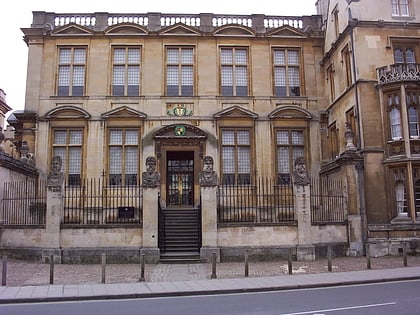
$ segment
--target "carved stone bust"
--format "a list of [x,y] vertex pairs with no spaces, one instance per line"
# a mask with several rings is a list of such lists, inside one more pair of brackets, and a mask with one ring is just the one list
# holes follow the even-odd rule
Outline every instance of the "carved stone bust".
[[200,171],[199,177],[199,181],[201,186],[216,186],[218,181],[217,174],[213,169],[214,161],[213,163],[213,158],[210,156],[205,156],[203,160],[203,169],[201,173]]
[[154,188],[160,185],[160,175],[156,170],[156,161],[155,157],[151,156],[150,156],[146,158],[146,172],[143,172],[142,177],[142,182],[144,187]]
[[51,164],[51,169],[49,173],[47,178],[47,182],[48,188],[54,191],[60,191],[64,180],[64,176],[62,170],[61,172],[62,165],[62,161],[61,157],[57,155],[53,157]]
[[310,181],[307,171],[306,164],[306,160],[302,157],[297,157],[295,160],[294,165],[295,169],[293,173],[293,181],[294,185],[306,186],[309,185]]

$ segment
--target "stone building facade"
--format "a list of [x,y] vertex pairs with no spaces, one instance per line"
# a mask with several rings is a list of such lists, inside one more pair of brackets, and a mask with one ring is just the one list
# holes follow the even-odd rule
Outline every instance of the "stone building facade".
[[[419,65],[419,2],[408,0],[388,0],[378,9],[376,1],[317,0],[318,15],[297,17],[270,16],[257,14],[248,16],[201,14],[168,15],[163,13],[129,14],[96,13],[68,14],[33,12],[33,22],[29,28],[22,28],[29,52],[25,111],[14,113],[12,123],[35,156],[40,178],[46,178],[54,156],[61,156],[66,187],[81,186],[84,178],[101,178],[106,187],[127,187],[140,185],[148,157],[154,157],[160,182],[153,187],[143,187],[142,204],[142,225],[135,228],[116,225],[87,229],[77,225],[66,226],[66,213],[58,219],[57,240],[52,247],[63,251],[72,249],[141,248],[154,258],[162,251],[159,213],[172,210],[200,209],[200,242],[202,259],[215,249],[221,257],[233,257],[238,250],[248,248],[263,255],[275,255],[292,246],[298,258],[311,260],[324,244],[342,244],[346,254],[362,255],[367,242],[373,252],[385,254],[399,252],[402,242],[409,241],[413,251],[417,249],[418,217],[420,210],[420,186],[417,182],[418,141]],[[293,185],[294,219],[292,224],[221,224],[220,186],[254,186],[259,178],[272,178],[276,190]],[[297,185],[292,181],[296,158],[305,159],[309,178],[341,182],[339,187],[324,189],[327,195],[339,191],[345,199],[345,219],[339,224],[315,224],[314,212],[324,209],[311,204],[309,185]],[[3,231],[2,247],[45,247],[43,241],[25,242],[19,229]],[[211,157],[218,185],[200,185],[200,175],[205,163],[204,157]],[[237,219],[245,214],[234,213]],[[268,208],[266,203],[258,211]]]

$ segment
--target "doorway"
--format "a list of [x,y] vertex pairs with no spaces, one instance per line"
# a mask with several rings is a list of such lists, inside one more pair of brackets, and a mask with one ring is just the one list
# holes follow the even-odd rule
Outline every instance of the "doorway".
[[166,198],[167,202],[167,206],[184,207],[192,207],[194,203],[194,151],[167,151],[166,176],[167,176],[166,181],[167,186],[166,190],[167,194]]

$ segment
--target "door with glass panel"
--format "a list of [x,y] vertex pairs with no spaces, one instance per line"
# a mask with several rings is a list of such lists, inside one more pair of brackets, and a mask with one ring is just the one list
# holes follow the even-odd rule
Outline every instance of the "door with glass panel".
[[194,194],[194,151],[167,151],[167,205],[172,206],[189,207],[193,206]]

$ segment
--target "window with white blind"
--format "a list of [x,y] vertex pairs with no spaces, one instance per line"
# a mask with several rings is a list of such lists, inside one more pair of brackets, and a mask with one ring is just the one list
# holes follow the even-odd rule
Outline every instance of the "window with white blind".
[[409,129],[409,134],[410,138],[419,138],[420,134],[419,125],[419,116],[420,98],[420,94],[419,92],[411,91],[407,91],[406,94],[406,101],[408,117]]
[[57,85],[57,96],[83,96],[85,87],[86,48],[82,47],[72,47],[70,48],[60,48],[59,51],[58,72]]
[[53,130],[53,156],[57,155],[61,157],[62,161],[62,170],[66,177],[68,186],[75,186],[80,185],[81,180],[82,158],[83,130],[77,129],[71,129],[67,130]]
[[392,16],[396,16],[407,17],[409,16],[409,0],[391,0]]
[[392,140],[398,140],[402,139],[402,131],[401,118],[400,103],[400,99],[399,94],[395,93],[397,94],[388,94],[387,97],[388,107],[389,117],[390,131],[390,135]]
[[222,156],[221,160],[222,166],[222,183],[226,185],[246,185],[251,183],[251,137],[250,130],[236,129],[224,129],[221,134],[222,136]]
[[108,172],[109,176],[109,185],[116,186],[130,186],[138,184],[138,174],[139,146],[139,133],[138,129],[109,129],[109,168]]
[[273,54],[275,96],[279,97],[294,96],[301,96],[300,70],[300,62],[299,51],[295,49],[274,49]]
[[194,92],[194,51],[192,47],[167,47],[166,52],[166,96],[193,96]]
[[277,182],[279,185],[284,184],[291,184],[291,177],[293,173],[294,166],[294,162],[297,157],[305,157],[304,144],[304,135],[303,130],[277,130],[276,133],[277,157]]
[[248,52],[246,48],[222,48],[220,52],[221,75],[221,96],[248,96]]
[[141,51],[139,47],[117,47],[113,49],[113,62],[112,85],[112,95],[117,96],[139,96],[140,92],[140,75]]

